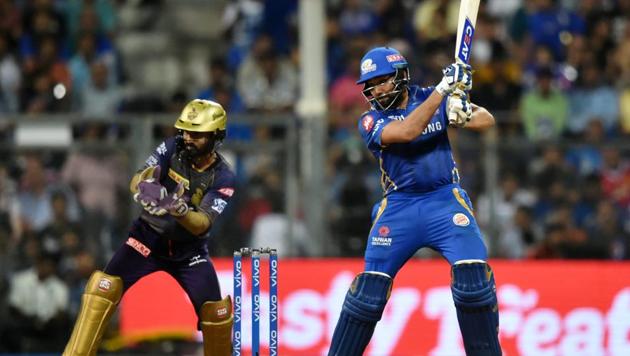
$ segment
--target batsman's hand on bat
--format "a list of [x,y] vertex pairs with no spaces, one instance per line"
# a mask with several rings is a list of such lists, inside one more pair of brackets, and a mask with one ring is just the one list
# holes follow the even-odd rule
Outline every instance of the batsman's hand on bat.
[[448,126],[460,128],[465,127],[472,118],[472,105],[469,97],[467,93],[460,89],[456,89],[447,99]]
[[137,193],[134,194],[133,198],[136,202],[140,203],[144,210],[153,215],[158,215],[158,203],[168,194],[166,188],[159,183],[160,171],[161,170],[160,166],[152,166],[145,169],[140,175],[140,180],[137,187]]
[[443,77],[439,84],[434,88],[438,93],[444,97],[454,92],[458,88],[464,91],[469,91],[472,87],[472,68],[470,65],[462,63],[453,63],[442,69]]
[[184,183],[180,182],[175,189],[160,200],[157,205],[156,210],[154,215],[158,215],[159,216],[164,215],[167,213],[175,217],[180,217],[185,215],[188,213],[189,207],[183,197],[185,190]]

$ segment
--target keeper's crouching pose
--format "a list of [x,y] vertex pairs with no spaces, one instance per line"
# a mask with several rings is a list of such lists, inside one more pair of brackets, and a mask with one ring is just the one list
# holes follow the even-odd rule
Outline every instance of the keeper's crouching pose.
[[82,300],[81,309],[63,356],[96,355],[103,333],[123,294],[141,278],[156,271],[164,271],[172,276],[189,296],[198,317],[198,326],[203,332],[204,355],[222,356],[231,355],[232,307],[230,296],[222,299],[217,275],[208,253],[207,239],[214,221],[224,210],[234,191],[234,173],[217,150],[226,134],[226,113],[219,103],[205,100],[193,100],[187,104],[174,125],[181,133],[165,140],[146,161],[145,167],[132,178],[130,185],[134,198],[143,208],[141,215],[133,222],[126,241],[116,252],[103,271],[95,271],[87,284]]
[[486,261],[487,252],[474,216],[471,203],[465,191],[461,188],[447,133],[447,126],[481,131],[494,125],[494,117],[483,108],[470,103],[467,93],[472,84],[470,66],[456,63],[446,66],[442,80],[437,86],[425,88],[409,84],[408,64],[404,57],[393,48],[379,47],[369,51],[361,61],[359,84],[364,85],[363,92],[372,108],[359,118],[358,128],[368,148],[379,163],[384,198],[373,208],[373,224],[367,240],[364,272],[356,276],[347,294],[332,339],[329,355],[342,356],[362,355],[372,336],[376,323],[380,320],[391,291],[393,280],[398,271],[420,248],[429,247],[440,253],[451,265],[451,289],[467,355],[501,355],[498,333],[499,319],[493,273]]

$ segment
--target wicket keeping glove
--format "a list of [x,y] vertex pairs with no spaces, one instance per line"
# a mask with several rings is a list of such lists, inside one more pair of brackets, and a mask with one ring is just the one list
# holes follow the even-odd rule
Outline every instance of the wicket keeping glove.
[[472,68],[470,65],[461,63],[454,63],[449,65],[442,70],[443,74],[443,77],[439,84],[434,88],[440,95],[445,96],[452,93],[456,89],[460,89],[464,91],[469,91],[472,87]]
[[155,215],[156,208],[158,204],[167,194],[167,190],[159,183],[160,171],[161,170],[160,166],[153,166],[145,169],[140,176],[140,181],[138,184],[138,192],[132,197],[136,202],[140,203],[145,210],[150,213]]
[[460,89],[456,89],[447,99],[447,104],[448,120],[449,126],[461,128],[466,126],[471,119],[472,115],[472,106],[468,94]]
[[183,197],[185,190],[183,182],[180,182],[174,190],[159,201],[157,208],[154,215],[163,215],[167,213],[171,215],[176,217],[180,217],[186,215],[189,209],[189,207]]

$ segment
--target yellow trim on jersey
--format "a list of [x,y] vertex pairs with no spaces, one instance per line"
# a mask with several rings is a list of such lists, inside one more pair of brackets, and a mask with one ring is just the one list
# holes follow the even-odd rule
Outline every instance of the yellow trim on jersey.
[[168,176],[172,179],[177,183],[184,182],[184,187],[187,189],[189,189],[190,184],[189,180],[182,176],[171,168],[169,168]]
[[394,181],[390,178],[384,169],[383,166],[382,150],[381,149],[381,154],[379,158],[379,167],[381,171],[381,186],[385,194],[386,193],[388,192],[389,188],[393,186],[394,190],[396,190],[397,186]]
[[460,194],[458,189],[457,188],[453,188],[452,191],[457,201],[474,217],[474,214],[472,210],[465,201]]
[[387,197],[384,197],[381,202],[381,203],[377,212],[377,214],[370,229],[370,233],[374,227],[383,213],[385,209],[387,206]]

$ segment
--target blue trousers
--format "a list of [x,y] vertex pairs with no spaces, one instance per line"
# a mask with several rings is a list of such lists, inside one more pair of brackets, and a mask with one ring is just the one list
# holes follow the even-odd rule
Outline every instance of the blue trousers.
[[434,191],[423,193],[392,192],[374,207],[372,214],[373,224],[368,238],[365,256],[365,270],[384,272],[393,278],[408,259],[412,257],[420,248],[427,247],[437,251],[452,265],[458,260],[477,259],[486,261],[487,251],[473,213],[472,205],[465,191],[457,184],[449,184],[441,187]]

